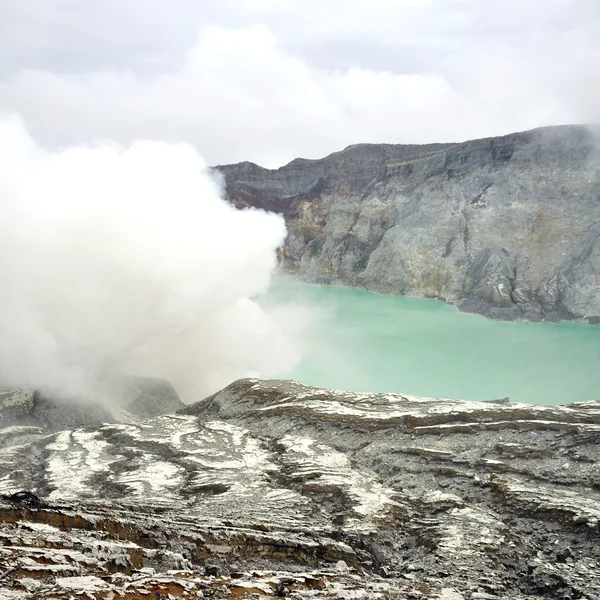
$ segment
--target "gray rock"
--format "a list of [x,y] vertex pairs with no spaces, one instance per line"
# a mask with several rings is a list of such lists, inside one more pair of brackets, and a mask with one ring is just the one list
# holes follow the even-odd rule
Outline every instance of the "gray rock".
[[249,163],[215,167],[223,176],[228,197],[237,207],[254,206],[284,214],[289,235],[280,253],[281,267],[312,283],[352,285],[387,294],[405,294],[444,299],[458,305],[460,309],[500,319],[558,320],[565,319],[597,319],[600,315],[600,149],[595,130],[582,126],[561,126],[456,144],[435,144],[422,146],[362,144],[318,160],[297,159],[277,170],[268,170]]
[[27,426],[40,427],[45,431],[54,431],[83,426],[98,426],[104,423],[124,422],[150,418],[163,414],[170,413],[184,406],[170,382],[156,378],[138,377],[114,377],[103,382],[100,388],[86,398],[47,390],[22,390],[0,389],[0,429],[11,426]]
[[0,466],[0,560],[16,597],[127,596],[131,590],[143,597],[198,597],[198,590],[213,598],[243,597],[245,593],[300,598],[510,598],[516,600],[600,597],[600,470],[600,401],[548,406],[422,398],[398,394],[361,394],[315,388],[294,382],[246,379],[176,413],[138,422],[116,423],[39,435],[33,427],[4,428]]
[[112,400],[114,404],[138,418],[150,418],[165,414],[173,413],[184,406],[172,384],[164,379],[135,376],[115,377],[104,383],[102,391],[105,397]]
[[34,390],[5,390],[0,392],[0,428],[17,425],[39,427],[46,431],[55,431],[71,427],[86,426],[96,426],[106,422],[116,422],[108,409],[98,402],[82,401],[73,397]]

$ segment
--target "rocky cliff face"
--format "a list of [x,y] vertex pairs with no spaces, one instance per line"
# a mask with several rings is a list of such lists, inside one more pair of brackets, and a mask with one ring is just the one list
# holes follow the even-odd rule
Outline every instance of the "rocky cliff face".
[[247,163],[216,167],[224,177],[228,197],[237,207],[254,206],[284,214],[289,232],[280,257],[282,267],[308,282],[356,286],[383,293],[434,297],[458,304],[459,308],[495,318],[540,320],[579,319],[600,320],[600,145],[594,131],[581,125],[543,128],[527,132],[457,144],[407,145],[356,145],[317,161],[298,159],[275,171]]
[[[426,399],[394,394],[357,394],[318,389],[291,382],[240,380],[202,402],[150,419],[97,425],[56,430],[53,424],[16,425],[3,417],[0,426],[0,598],[18,599],[51,598],[237,598],[254,597],[491,600],[497,598],[600,599],[600,451],[600,402],[548,407]],[[29,395],[16,392],[5,392],[2,406],[29,406]]]

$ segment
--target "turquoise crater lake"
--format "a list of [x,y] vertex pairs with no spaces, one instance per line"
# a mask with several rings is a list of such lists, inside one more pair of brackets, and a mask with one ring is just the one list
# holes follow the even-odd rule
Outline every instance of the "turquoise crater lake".
[[313,385],[354,391],[399,392],[423,396],[483,400],[510,397],[511,401],[550,405],[600,398],[600,326],[565,322],[559,324],[493,321],[480,316],[462,313],[444,303],[433,300],[378,295],[355,289],[304,284],[289,277],[275,277],[268,293],[258,301],[267,308],[287,303],[309,308],[316,316],[302,333],[304,349],[303,359],[294,372],[285,376]]

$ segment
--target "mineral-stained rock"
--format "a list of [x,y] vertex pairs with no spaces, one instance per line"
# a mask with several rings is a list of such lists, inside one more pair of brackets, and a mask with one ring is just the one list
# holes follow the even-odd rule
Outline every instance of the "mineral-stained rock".
[[229,200],[238,207],[253,206],[282,213],[287,223],[288,235],[279,257],[282,267],[308,282],[356,286],[388,294],[405,294],[447,299],[465,310],[500,319],[584,319],[597,324],[600,313],[600,144],[597,130],[580,126],[545,127],[521,133],[454,144],[407,145],[367,144],[353,146],[320,160],[296,160],[274,171],[249,163],[215,167],[223,176]]
[[15,598],[70,598],[86,593],[88,598],[196,597],[231,598],[251,597],[346,598],[534,599],[600,598],[600,401],[552,407],[429,399],[397,394],[364,394],[318,389],[291,381],[239,380],[209,398],[172,414],[131,422],[47,432],[33,426],[6,427],[0,437],[0,577],[0,597]]

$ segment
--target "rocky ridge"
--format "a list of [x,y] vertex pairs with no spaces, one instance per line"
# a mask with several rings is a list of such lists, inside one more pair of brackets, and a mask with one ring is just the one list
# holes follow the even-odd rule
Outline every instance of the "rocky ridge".
[[215,167],[223,177],[228,198],[236,207],[257,207],[283,214],[289,233],[280,253],[280,266],[306,282],[353,286],[387,294],[402,294],[438,298],[458,305],[460,309],[500,319],[557,320],[577,319],[600,323],[600,147],[596,130],[582,126],[561,126],[454,144],[407,145],[361,144],[318,160],[297,159],[277,170],[268,170],[249,162]]
[[552,407],[420,398],[398,394],[360,394],[314,388],[290,381],[240,380],[201,402],[149,418],[128,416],[126,422],[84,423],[56,429],[56,422],[22,422],[22,414],[31,414],[31,393],[7,392],[0,398],[0,598],[240,598],[244,597],[462,599],[600,599],[600,401]]

